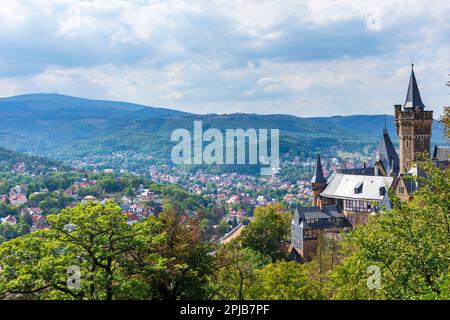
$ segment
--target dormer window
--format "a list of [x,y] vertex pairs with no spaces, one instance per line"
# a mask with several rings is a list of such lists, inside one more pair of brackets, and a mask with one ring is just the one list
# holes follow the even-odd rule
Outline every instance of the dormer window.
[[359,194],[362,193],[363,186],[363,182],[360,182],[356,184],[354,188],[354,192],[355,194]]

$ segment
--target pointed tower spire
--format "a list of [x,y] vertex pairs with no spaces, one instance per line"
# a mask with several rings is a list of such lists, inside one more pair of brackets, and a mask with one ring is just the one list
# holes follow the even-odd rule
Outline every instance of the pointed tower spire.
[[375,151],[375,155],[372,162],[375,164],[380,161],[381,161],[388,175],[390,175],[392,172],[396,174],[399,170],[399,159],[397,153],[388,133],[384,128],[382,136],[378,145]]
[[321,163],[320,153],[318,153],[317,156],[316,165],[313,178],[312,177],[311,183],[320,184],[325,184],[326,182],[326,180],[323,173],[323,169]]
[[405,103],[403,107],[406,108],[413,108],[413,109],[417,107],[422,110],[426,107],[425,106],[421,99],[420,93],[415,76],[414,71],[414,65],[412,62],[411,67],[411,72],[409,84],[406,98]]

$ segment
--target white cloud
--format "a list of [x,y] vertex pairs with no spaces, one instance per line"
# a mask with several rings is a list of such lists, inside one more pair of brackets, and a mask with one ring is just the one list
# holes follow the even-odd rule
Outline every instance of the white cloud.
[[124,100],[153,105],[172,107],[195,112],[241,112],[290,113],[298,115],[317,115],[391,112],[393,103],[402,103],[408,79],[410,59],[414,56],[419,84],[425,102],[436,111],[448,101],[448,93],[443,85],[450,70],[448,56],[450,33],[450,3],[423,0],[391,1],[316,0],[312,1],[279,0],[197,1],[114,1],[29,0],[25,1],[9,1],[0,7],[0,96],[31,92],[58,92],[87,97]]

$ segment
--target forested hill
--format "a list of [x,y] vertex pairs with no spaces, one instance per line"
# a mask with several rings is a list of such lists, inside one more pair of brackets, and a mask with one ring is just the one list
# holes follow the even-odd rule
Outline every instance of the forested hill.
[[[33,94],[0,99],[0,146],[13,150],[32,153],[58,159],[106,159],[118,154],[130,158],[149,158],[164,161],[169,160],[171,147],[170,136],[172,130],[179,128],[192,129],[194,120],[202,120],[204,129],[211,127],[223,129],[228,128],[279,128],[281,135],[281,151],[308,157],[318,151],[334,153],[338,150],[350,152],[370,152],[375,146],[381,135],[385,120],[385,115],[364,115],[304,118],[287,115],[272,115],[238,114],[219,115],[215,114],[201,115],[192,114],[170,109],[158,108],[122,102],[83,99],[56,94]],[[442,144],[442,131],[436,121],[433,130],[433,143]],[[393,117],[389,115],[387,119],[388,129],[395,144],[397,140]]]
[[0,147],[0,173],[5,172],[14,172],[23,174],[36,175],[44,174],[50,171],[69,170],[70,168],[63,165],[58,161],[53,160],[43,157],[23,154]]

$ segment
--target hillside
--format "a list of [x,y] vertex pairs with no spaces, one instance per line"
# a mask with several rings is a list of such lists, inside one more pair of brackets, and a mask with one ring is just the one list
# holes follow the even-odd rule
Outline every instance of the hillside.
[[[119,164],[126,160],[130,164],[134,162],[137,168],[151,156],[152,161],[165,162],[169,160],[171,148],[170,135],[173,130],[179,128],[192,129],[194,120],[203,120],[204,131],[210,127],[222,129],[231,128],[279,128],[281,135],[280,151],[305,157],[313,157],[315,152],[320,151],[331,156],[338,150],[368,154],[375,146],[381,134],[385,120],[384,115],[364,115],[304,118],[287,115],[275,115],[238,114],[220,115],[214,114],[198,115],[167,109],[150,107],[122,102],[83,99],[56,94],[33,94],[0,99],[0,145],[9,149],[43,155],[60,160],[75,159],[86,159]],[[433,143],[442,144],[441,129],[436,121],[433,130]],[[387,116],[388,129],[395,144],[397,141],[393,116]]]
[[23,154],[0,147],[0,173],[5,172],[11,172],[23,174],[34,175],[38,175],[46,173],[50,171],[63,170],[68,170],[69,168],[63,165],[58,161],[53,160],[43,157],[36,156]]

